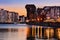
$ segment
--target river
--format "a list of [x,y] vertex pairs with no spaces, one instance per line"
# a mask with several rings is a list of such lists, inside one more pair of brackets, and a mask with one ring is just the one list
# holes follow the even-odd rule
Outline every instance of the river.
[[[21,24],[0,24],[0,40],[46,40],[44,39],[49,40],[56,40],[60,39],[60,28],[52,28],[54,27],[50,28],[52,27],[40,26],[33,25]],[[56,34],[57,34],[57,35],[56,36]]]

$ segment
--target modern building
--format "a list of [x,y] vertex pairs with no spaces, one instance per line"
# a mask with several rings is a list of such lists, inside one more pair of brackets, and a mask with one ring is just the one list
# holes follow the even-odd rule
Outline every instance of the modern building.
[[44,9],[45,8],[37,8],[37,15],[38,13],[37,17],[37,21],[40,22],[44,21],[46,17],[46,13]]
[[5,23],[3,22],[8,23],[17,22],[18,20],[18,13],[14,12],[10,12],[6,10],[2,9],[0,9],[0,22]]
[[6,17],[8,17],[8,13],[7,12],[9,11],[2,9],[0,11],[0,22],[7,22],[8,18]]
[[9,12],[9,22],[18,22],[18,13],[14,12]]
[[27,16],[30,21],[33,21],[31,20],[36,19],[36,6],[33,4],[27,4],[25,7],[27,12]]
[[[28,4],[25,6],[27,13],[27,17],[29,21],[37,21],[38,20],[39,21],[47,19],[49,17],[51,18],[49,19],[54,19],[55,20],[59,18],[60,18],[60,6],[46,6],[42,8],[37,8],[36,10],[36,6],[33,4]],[[41,18],[42,18],[42,19],[41,20]]]
[[19,22],[25,22],[25,18],[23,14],[22,16],[19,16]]
[[50,17],[55,19],[59,17],[60,17],[60,6],[46,6],[43,8],[49,11],[47,11],[48,13],[46,14],[50,15]]

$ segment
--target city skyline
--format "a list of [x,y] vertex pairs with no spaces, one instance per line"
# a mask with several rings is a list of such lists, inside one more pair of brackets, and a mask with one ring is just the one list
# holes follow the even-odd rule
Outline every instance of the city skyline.
[[49,0],[51,1],[47,0],[0,0],[0,8],[2,8],[10,11],[14,11],[19,13],[19,15],[23,15],[27,16],[26,13],[27,15],[25,7],[26,4],[35,4],[37,8],[38,7],[50,6],[60,6],[59,3],[60,5],[59,1],[60,3],[60,0]]

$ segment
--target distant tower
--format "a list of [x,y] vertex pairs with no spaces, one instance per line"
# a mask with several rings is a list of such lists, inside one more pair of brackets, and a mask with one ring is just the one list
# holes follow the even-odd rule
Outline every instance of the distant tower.
[[30,19],[30,20],[35,18],[36,10],[36,8],[34,4],[27,4],[25,7],[27,11],[27,18]]

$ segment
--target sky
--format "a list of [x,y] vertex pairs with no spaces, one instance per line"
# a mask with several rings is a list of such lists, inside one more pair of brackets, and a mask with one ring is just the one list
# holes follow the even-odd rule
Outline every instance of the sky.
[[43,8],[41,7],[48,6],[60,6],[59,3],[60,5],[60,0],[0,0],[0,8],[2,8],[10,11],[14,11],[19,13],[19,15],[23,15],[28,16],[26,15],[27,13],[25,7],[26,4],[36,4],[34,5],[38,8],[39,7]]

